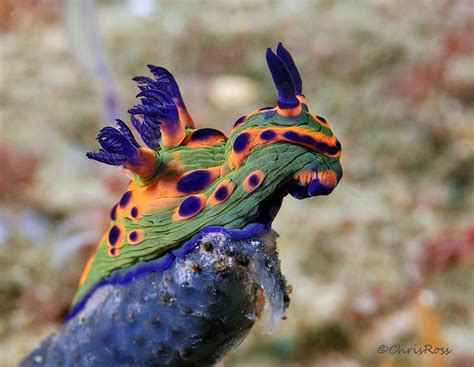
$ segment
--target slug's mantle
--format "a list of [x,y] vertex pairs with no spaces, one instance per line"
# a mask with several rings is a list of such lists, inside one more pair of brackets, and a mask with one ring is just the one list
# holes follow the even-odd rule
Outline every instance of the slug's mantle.
[[148,65],[153,77],[140,76],[133,79],[138,83],[140,103],[129,110],[131,123],[146,146],[139,144],[129,127],[122,120],[117,120],[117,127],[105,127],[100,131],[97,139],[102,149],[86,154],[90,158],[107,164],[125,166],[131,173],[131,181],[126,191],[112,210],[110,227],[98,244],[95,254],[89,259],[73,301],[72,314],[78,313],[99,286],[112,281],[118,272],[126,272],[139,264],[146,264],[173,251],[210,226],[231,230],[247,228],[250,224],[269,227],[280,207],[283,197],[289,193],[298,199],[329,194],[336,186],[343,174],[340,164],[341,146],[325,119],[310,112],[302,90],[302,80],[290,54],[280,43],[275,53],[269,48],[266,54],[267,63],[278,94],[278,101],[275,107],[262,108],[238,119],[229,137],[217,130],[209,128],[195,129],[193,120],[188,112],[174,77],[165,68]]

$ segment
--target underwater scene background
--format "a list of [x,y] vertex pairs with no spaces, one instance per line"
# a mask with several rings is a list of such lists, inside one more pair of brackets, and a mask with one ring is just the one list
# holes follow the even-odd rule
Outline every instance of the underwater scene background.
[[[14,366],[42,339],[59,326],[67,312],[84,264],[108,225],[109,211],[126,188],[127,180],[118,169],[97,164],[85,158],[85,152],[94,149],[96,132],[117,118],[126,118],[126,110],[135,103],[136,86],[131,77],[146,73],[146,63],[164,66],[174,74],[198,127],[213,127],[228,133],[241,114],[275,103],[275,90],[266,67],[264,50],[282,41],[290,49],[302,75],[311,111],[327,118],[342,144],[344,177],[332,195],[301,201],[286,199],[273,227],[277,232],[282,271],[292,288],[288,317],[272,335],[264,334],[264,323],[254,328],[248,338],[220,364],[227,366],[465,366],[473,365],[474,313],[472,302],[474,291],[474,139],[474,4],[470,0],[407,1],[161,1],[141,0],[117,1],[1,0],[0,11],[0,366]],[[429,345],[451,349],[451,353],[416,353],[407,349]],[[396,347],[384,352],[381,346]]]

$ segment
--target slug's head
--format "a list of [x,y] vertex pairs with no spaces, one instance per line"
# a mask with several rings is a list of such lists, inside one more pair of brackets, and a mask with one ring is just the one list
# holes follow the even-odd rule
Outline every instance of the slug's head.
[[[237,169],[245,162],[251,160],[254,155],[261,155],[260,151],[265,150],[268,157],[272,151],[277,155],[292,155],[294,159],[290,162],[286,162],[282,159],[277,159],[272,163],[270,157],[266,164],[273,164],[275,169],[279,169],[286,177],[282,179],[284,191],[299,199],[312,196],[327,195],[332,192],[342,177],[342,169],[339,161],[341,154],[341,145],[324,118],[309,112],[307,102],[302,90],[302,81],[297,68],[289,52],[279,42],[276,54],[268,47],[266,55],[267,63],[278,93],[278,101],[276,106],[262,108],[242,117],[236,122],[228,143],[230,147],[229,164],[230,169]],[[277,164],[283,164],[288,165],[282,169]]]

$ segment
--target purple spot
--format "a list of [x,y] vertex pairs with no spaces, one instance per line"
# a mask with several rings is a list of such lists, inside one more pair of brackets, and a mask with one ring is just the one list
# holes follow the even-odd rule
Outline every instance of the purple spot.
[[137,207],[133,207],[131,210],[131,214],[132,218],[137,218],[138,216],[138,209]]
[[302,142],[306,144],[313,145],[314,145],[316,141],[315,140],[315,139],[308,135],[303,135],[302,138]]
[[247,147],[249,143],[250,137],[248,133],[243,133],[239,135],[234,142],[233,148],[236,153],[239,153],[245,150]]
[[254,187],[258,185],[260,181],[259,177],[255,174],[253,174],[249,177],[249,181],[248,181],[251,186]]
[[116,243],[120,235],[120,230],[118,226],[114,225],[110,230],[108,236],[109,242],[111,246],[114,246]]
[[316,143],[315,139],[308,135],[301,135],[297,133],[292,131],[289,131],[284,133],[284,137],[294,142],[298,143],[302,143],[310,145],[312,145],[316,144]]
[[212,137],[220,137],[225,138],[224,134],[218,130],[210,128],[202,128],[204,129],[199,129],[194,131],[191,136],[192,141],[201,141],[206,140]]
[[216,191],[215,196],[216,200],[221,201],[225,200],[228,197],[229,193],[228,189],[226,186],[222,186]]
[[324,117],[317,115],[317,118],[322,121],[326,123],[327,123],[326,119]]
[[121,208],[125,208],[129,202],[131,198],[132,194],[132,192],[130,191],[126,191],[128,192],[125,192],[120,200],[120,202],[119,204]]
[[288,139],[289,140],[299,143],[303,142],[303,138],[297,133],[293,131],[289,131],[284,133],[284,137]]
[[293,142],[298,143],[302,143],[314,146],[316,150],[322,154],[334,155],[338,153],[341,149],[341,145],[339,141],[336,141],[336,143],[333,147],[323,142],[316,141],[315,139],[310,136],[306,135],[301,135],[297,133],[292,131],[284,132],[284,137]]
[[132,231],[129,236],[130,240],[134,242],[138,239],[138,235],[137,231]]
[[330,146],[325,143],[321,142],[316,142],[315,145],[316,149],[323,154],[325,153],[330,155],[334,155],[338,153],[340,151],[341,147],[340,143],[338,140],[335,145],[336,146]]
[[260,138],[264,140],[271,140],[275,138],[276,138],[277,134],[272,130],[266,130],[260,134]]
[[114,256],[118,253],[118,249],[114,248],[111,248],[110,251],[111,255]]
[[330,194],[333,190],[335,188],[331,187],[328,187],[321,183],[318,178],[314,178],[311,182],[308,188],[308,192],[310,196],[315,196],[326,195]]
[[235,122],[233,127],[235,128],[236,127],[242,123],[243,123],[246,117],[247,116],[243,116],[241,117]]
[[211,183],[212,177],[210,172],[206,170],[197,170],[186,175],[179,180],[177,184],[177,188],[181,193],[189,194],[201,191],[205,188]]
[[117,205],[119,204],[116,204],[112,209],[110,214],[111,220],[115,221],[117,217]]
[[183,217],[187,217],[197,213],[201,208],[201,201],[198,197],[194,196],[190,196],[182,202],[179,208],[179,215]]

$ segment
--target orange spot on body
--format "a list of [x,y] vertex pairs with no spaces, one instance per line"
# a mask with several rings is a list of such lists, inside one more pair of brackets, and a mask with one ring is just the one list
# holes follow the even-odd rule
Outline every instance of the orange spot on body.
[[193,172],[200,171],[207,171],[210,177],[210,181],[208,185],[204,188],[200,188],[199,191],[203,190],[215,181],[220,175],[221,166],[217,166],[201,170],[193,170],[182,173],[176,176],[167,177],[163,177],[155,183],[148,185],[147,190],[150,194],[152,193],[153,197],[166,198],[176,198],[185,196],[191,193],[189,192],[183,192],[178,189],[178,182],[187,176],[190,176]]
[[[125,217],[133,219],[140,219],[145,214],[174,208],[179,204],[179,199],[190,194],[190,192],[183,192],[178,189],[178,184],[182,178],[190,177],[189,175],[196,171],[204,171],[202,170],[193,170],[176,174],[175,170],[180,168],[183,163],[170,162],[167,168],[155,177],[145,186],[141,186],[133,181],[126,190],[132,193],[130,200],[125,208],[117,208],[117,218]],[[210,186],[214,181],[220,177],[221,173],[221,166],[218,166],[205,169],[209,174],[210,179],[206,187]],[[201,187],[198,191],[205,189]],[[133,212],[136,212],[136,217]]]
[[121,223],[113,223],[113,224],[109,230],[106,238],[106,242],[109,249],[114,248],[119,249],[123,247],[124,245],[125,231],[126,233],[125,228],[123,224]]
[[216,188],[207,201],[207,204],[213,206],[213,205],[217,205],[227,200],[232,194],[234,190],[235,186],[232,182],[232,181],[226,179],[221,182]]
[[[168,164],[162,169],[145,185],[134,180],[128,186],[127,191],[129,193],[129,199],[123,207],[118,206],[116,212],[116,218],[120,221],[121,218],[128,218],[134,220],[140,220],[145,214],[166,210],[170,210],[178,206],[181,198],[190,194],[190,192],[181,192],[178,188],[178,182],[183,178],[187,177],[194,172],[204,170],[195,170],[184,172],[184,167],[180,159],[180,153],[176,152]],[[220,177],[222,166],[217,166],[206,169],[209,178],[209,182],[206,187]],[[202,186],[199,191],[203,190]]]
[[198,132],[199,132],[199,130],[195,130],[190,134],[186,137],[182,144],[189,148],[196,148],[196,149],[208,147],[213,146],[215,146],[226,141],[227,141],[227,137],[222,133],[213,135],[210,136],[205,139],[198,139],[200,140],[193,139],[193,133]]
[[[256,133],[256,129],[249,129],[239,135],[234,142],[234,147],[231,152],[229,158],[229,167],[232,169],[238,168],[249,154],[253,147],[259,144],[261,144],[259,135]],[[236,152],[235,144],[244,134],[246,137],[246,141],[244,146],[240,148]]]
[[140,243],[144,241],[145,237],[145,233],[143,230],[139,229],[134,229],[128,233],[127,239],[128,241],[131,245],[135,245]]
[[285,109],[284,109],[277,107],[277,113],[282,116],[289,117],[295,117],[300,115],[302,111],[302,109],[301,104],[297,104],[299,105],[293,108]]
[[120,254],[120,249],[116,248],[108,248],[108,255],[112,257],[118,257]]
[[313,118],[314,119],[319,123],[324,126],[329,128],[329,123],[328,125],[327,121],[323,120],[316,115],[315,114],[311,114],[311,115]]
[[141,216],[141,212],[137,206],[133,206],[130,210],[129,218],[133,220],[136,220],[140,218]]
[[243,183],[244,192],[245,191],[249,193],[253,191],[259,187],[262,183],[265,177],[265,173],[261,170],[257,170],[248,175],[245,179]]
[[204,208],[208,198],[202,194],[197,195],[192,195],[183,200],[180,205],[175,211],[172,217],[172,220],[177,221],[188,219],[193,217],[200,213]]

